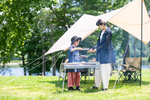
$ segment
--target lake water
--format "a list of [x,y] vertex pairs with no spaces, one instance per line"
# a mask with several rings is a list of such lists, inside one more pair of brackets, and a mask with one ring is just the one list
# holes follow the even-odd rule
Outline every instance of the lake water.
[[[1,71],[0,76],[24,76],[24,69],[19,67],[20,68],[16,67],[18,68],[9,68],[5,69],[6,70],[2,72]],[[142,69],[150,69],[150,66],[146,65],[142,65]],[[46,72],[46,76],[53,76],[53,72],[49,73],[51,72]],[[56,76],[59,76],[59,72],[57,70],[56,72]],[[36,74],[32,74],[32,76],[38,76]],[[27,76],[29,76],[28,72],[26,72],[27,74]],[[52,69],[51,68],[51,70],[52,70]]]
[[[0,73],[0,76],[24,76],[24,69],[19,67],[20,68],[16,67],[18,68],[7,68],[3,71]],[[53,76],[53,72],[49,73],[51,72],[46,72],[46,74],[45,72],[46,76]],[[56,76],[59,76],[59,72],[57,70],[56,72]],[[26,70],[26,76],[29,76],[29,74]],[[37,74],[30,74],[33,76],[37,76]],[[52,70],[52,69],[51,68],[51,70]]]

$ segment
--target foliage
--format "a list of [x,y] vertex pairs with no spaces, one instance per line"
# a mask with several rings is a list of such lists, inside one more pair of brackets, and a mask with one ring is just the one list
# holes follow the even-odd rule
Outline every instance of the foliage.
[[150,62],[150,53],[148,57],[148,62]]
[[[99,10],[103,10],[103,12],[106,12],[107,9],[111,10],[111,7],[109,6],[111,2],[110,0],[108,5],[107,2],[103,2],[97,3],[95,3],[100,1],[97,1],[97,0],[89,2],[90,1],[81,1],[75,0],[77,1],[66,0],[62,0],[59,2],[52,2],[52,3],[48,5],[43,5],[49,9],[50,10],[45,11],[44,9],[40,9],[40,11],[38,14],[38,16],[35,16],[33,21],[34,21],[35,24],[32,25],[32,31],[33,29],[32,36],[30,39],[26,40],[22,54],[23,55],[28,54],[28,59],[29,59],[27,64],[31,62],[36,59],[36,57],[40,57],[42,54],[42,50],[44,49],[47,51],[55,42],[57,40],[62,36],[64,32],[68,30],[71,26],[71,25],[75,23],[75,21],[85,13],[96,15],[99,15]],[[85,47],[83,44],[93,40],[93,42],[87,43],[91,45],[85,45],[91,47],[96,44],[97,39],[99,35],[99,31],[93,32],[97,34],[95,35],[94,35],[83,41],[81,44],[82,47]],[[36,60],[38,61],[28,66],[29,69],[33,67],[33,65],[39,64],[43,61],[41,60]],[[31,73],[36,72],[41,72],[42,65],[35,69],[35,70],[32,70]],[[64,59],[65,58],[60,58],[56,64],[57,70],[59,67],[59,65],[62,59]],[[86,6],[82,6],[90,3],[92,3],[93,4]],[[98,6],[100,6],[103,8],[101,9],[96,9],[99,8]],[[51,66],[51,62],[48,64],[50,68]],[[65,52],[66,56],[68,53],[69,52]],[[92,12],[95,10],[97,12]],[[96,8],[93,6],[97,6],[97,7]],[[39,70],[35,71],[37,69]],[[89,55],[92,56],[94,55]],[[36,56],[35,55],[36,52]]]
[[[52,16],[51,13],[53,13],[49,10],[43,9],[41,9],[37,16],[34,17],[33,20],[35,23],[36,24],[32,25],[32,35],[29,39],[25,41],[24,50],[22,51],[22,55],[28,54],[28,56],[27,60],[28,60],[25,66],[29,64],[29,66],[27,66],[28,71],[29,70],[35,66],[39,65],[39,66],[28,72],[31,74],[31,73],[35,73],[39,74],[42,73],[42,69],[43,63],[42,65],[43,59],[44,58],[36,59],[40,57],[44,54],[43,51],[43,50],[48,51],[48,49],[52,46],[54,42],[54,38],[56,38],[56,39],[60,37],[60,33],[57,33],[57,36],[54,29],[51,28],[55,26],[52,25],[52,22],[46,20],[50,20]],[[47,56],[45,60],[46,62],[46,71],[50,71],[50,67],[52,66],[52,59],[50,60]],[[33,63],[31,63],[31,62],[35,61],[33,60],[37,60]],[[61,63],[60,61],[59,64]],[[51,56],[53,56],[52,54]],[[57,55],[56,57],[58,57]],[[60,58],[61,60],[61,57]]]
[[[1,58],[3,63],[9,62],[14,53],[17,53],[16,49],[22,47],[20,46],[24,45],[24,40],[30,37],[31,35],[30,30],[31,26],[33,23],[32,19],[34,15],[35,14],[30,11],[31,4],[32,3],[27,0],[26,1],[22,0],[5,0],[4,2],[0,2],[2,15],[0,15],[0,21],[1,25],[0,32],[0,45],[1,43],[0,50],[0,58]],[[31,2],[34,3],[34,1]]]
[[55,0],[51,1],[47,0],[3,0],[3,3],[1,0],[0,5],[0,12],[2,13],[0,16],[0,37],[1,38],[0,41],[1,46],[0,47],[0,60],[1,58],[3,65],[11,60],[14,53],[18,54],[18,50],[22,51],[22,47],[24,44],[25,40],[30,38],[32,36],[31,32],[32,32],[31,28],[34,23],[33,19],[34,17],[40,9],[46,6],[50,6],[53,3],[55,3]]
[[[33,16],[31,12],[30,11],[29,7],[26,6],[25,3],[28,5],[28,2],[18,2],[17,0],[9,1],[9,0],[2,3],[0,4],[1,6],[1,12],[3,12],[1,16],[0,17],[0,21],[1,25],[0,32],[1,33],[0,36],[1,37],[0,42],[1,46],[0,47],[1,54],[0,58],[3,59],[3,63],[5,63],[11,59],[11,57],[15,51],[15,49],[21,47],[19,46],[23,45],[23,41],[27,38],[28,35],[30,35],[29,31],[30,27],[30,24],[28,23],[32,23],[32,16]],[[26,34],[27,33],[29,34]]]
[[[132,0],[2,0],[5,2],[0,2],[0,12],[3,12],[0,16],[0,22],[3,24],[0,24],[0,44],[1,42],[0,51],[0,58],[4,64],[10,61],[14,55],[19,56],[23,59],[25,55],[28,55],[28,60],[27,64],[28,64],[37,58],[43,55],[43,50],[47,50],[66,32],[82,15],[86,13],[87,14],[96,15],[95,16],[103,14],[119,8],[122,7]],[[124,52],[126,41],[126,37],[123,30],[118,28],[117,26],[112,27],[113,35],[112,39],[117,57],[121,57]],[[87,38],[81,42],[80,46],[90,48],[96,44],[99,34],[100,30],[97,30],[91,35]],[[68,53],[67,51],[63,53],[63,57],[60,58],[56,64],[58,69],[60,63],[63,59],[67,58]],[[34,63],[30,65],[28,69],[29,69],[42,62],[41,58]],[[32,73],[41,72],[41,66],[38,67],[38,68],[32,71]],[[47,68],[47,72],[51,66],[52,60],[47,62],[48,70]],[[147,49],[145,46],[144,52],[145,57],[147,53]],[[57,53],[54,53],[47,56],[50,58]],[[96,55],[94,54],[89,54],[91,60],[91,58]],[[149,3],[146,3],[146,6],[149,7]],[[137,46],[138,50],[137,51],[139,54],[139,47]],[[81,53],[86,54],[86,51]],[[130,54],[133,55],[133,52]],[[133,49],[132,46],[131,49]]]
[[[110,77],[109,88],[106,92],[98,90],[90,89],[91,85],[92,87],[94,83],[94,81],[93,77],[90,77],[90,82],[88,79],[86,84],[82,83],[81,82],[80,88],[81,86],[82,91],[70,91],[70,93],[67,89],[67,82],[65,82],[64,92],[63,94],[61,93],[62,89],[62,78],[60,81],[58,87],[58,93],[57,91],[57,87],[58,77],[54,76],[52,77],[46,76],[48,77],[42,76],[27,76],[29,77],[23,76],[16,76],[8,77],[6,76],[0,77],[0,87],[1,85],[0,92],[1,93],[0,98],[2,100],[34,100],[32,99],[39,100],[64,100],[68,99],[79,100],[99,100],[103,99],[113,100],[119,99],[128,100],[132,99],[133,100],[142,100],[140,99],[149,100],[150,98],[150,92],[149,94],[150,88],[150,74],[149,76],[150,70],[144,69],[142,71],[142,86],[140,87],[138,81],[129,83],[123,83],[121,79],[118,84],[118,82],[117,81],[114,90],[113,89],[117,76],[112,76]],[[2,85],[8,82],[16,77],[16,79],[15,80],[3,86]]]
[[150,17],[150,0],[144,0],[146,7],[149,15]]
[[[113,29],[112,27],[112,34],[113,32],[112,39],[114,48],[116,56],[116,59],[123,58],[125,56],[125,57],[129,57],[130,53],[129,49],[130,51],[130,49],[128,45],[127,46],[129,39],[129,33],[128,33],[120,28],[116,26],[115,25]],[[125,52],[125,55],[124,54]]]

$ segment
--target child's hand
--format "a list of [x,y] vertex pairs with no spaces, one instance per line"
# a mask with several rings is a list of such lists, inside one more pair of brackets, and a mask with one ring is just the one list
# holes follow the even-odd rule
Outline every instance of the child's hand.
[[96,51],[98,50],[94,49],[95,50],[91,49],[86,53],[90,53],[93,52],[91,53],[98,52]]
[[78,47],[78,50],[84,50],[80,47]]

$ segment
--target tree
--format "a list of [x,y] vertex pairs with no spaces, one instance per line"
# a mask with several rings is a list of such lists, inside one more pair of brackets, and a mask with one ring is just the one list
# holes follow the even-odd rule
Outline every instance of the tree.
[[2,12],[2,14],[0,16],[0,36],[0,45],[1,43],[0,50],[0,59],[1,59],[3,64],[7,63],[8,62],[12,59],[13,54],[18,52],[19,49],[24,45],[24,41],[29,38],[31,37],[31,28],[34,23],[33,21],[33,17],[37,14],[37,10],[38,11],[42,8],[53,3],[55,3],[55,1],[43,0],[4,0],[0,2],[0,12]]
[[[42,9],[41,9],[37,16],[34,17],[33,20],[35,23],[32,27],[32,35],[29,39],[25,41],[24,50],[23,54],[28,54],[28,63],[26,65],[30,64],[29,65],[30,66],[27,66],[28,71],[29,70],[38,65],[39,65],[38,67],[34,68],[33,70],[29,71],[30,74],[35,73],[39,74],[42,73],[42,68],[42,64],[40,63],[43,63],[43,57],[37,60],[36,59],[42,56],[43,54],[43,50],[46,50],[47,51],[53,43],[52,40],[52,39],[54,35],[58,36],[52,32],[54,32],[51,28],[51,22],[49,21],[50,19],[51,12],[50,10]],[[50,71],[50,69],[52,61],[48,60],[49,59],[47,56],[46,67],[47,65],[46,70],[46,71]],[[36,60],[35,62],[31,64],[30,63],[34,61],[35,60]],[[40,65],[38,64],[41,64],[41,65]]]
[[[27,0],[5,0],[4,2],[0,2],[2,15],[0,15],[0,21],[1,25],[0,32],[0,45],[1,43],[0,50],[0,59],[2,59],[2,63],[4,64],[10,61],[11,58],[16,51],[17,53],[16,49],[22,47],[20,46],[24,45],[24,40],[30,36],[31,35],[30,30],[30,28],[33,23],[32,19],[34,14],[31,12],[30,7],[31,5],[29,1]],[[32,2],[34,2],[33,0]]]
[[[0,3],[3,14],[0,17],[0,21],[2,24],[0,30],[1,34],[0,35],[1,39],[0,42],[3,46],[0,46],[0,54],[1,54],[0,58],[2,58],[4,63],[8,62],[13,54],[19,52],[17,51],[22,51],[22,59],[24,59],[24,55],[28,53],[28,63],[30,63],[29,59],[34,59],[42,55],[42,48],[46,50],[52,46],[73,24],[85,13],[87,14],[98,15],[117,9],[123,6],[127,3],[128,3],[128,0],[114,0],[116,1],[110,0],[59,0],[59,2],[56,0],[8,0]],[[93,34],[83,41],[83,43],[88,41],[91,46],[95,44],[97,40],[99,34],[99,30],[93,33]],[[42,8],[46,8],[50,10],[48,12],[44,11],[42,14]],[[38,64],[42,61],[37,61],[39,62],[36,62],[32,65],[30,67],[34,65]],[[43,27],[42,30],[37,27]],[[31,72],[35,74],[36,71]],[[117,33],[121,36],[123,35],[121,34]],[[40,67],[38,71],[41,70]],[[91,41],[89,42],[89,40],[93,40]],[[35,52],[36,50],[36,54],[35,56]],[[116,30],[113,31],[116,32]],[[64,53],[67,54],[67,52]]]

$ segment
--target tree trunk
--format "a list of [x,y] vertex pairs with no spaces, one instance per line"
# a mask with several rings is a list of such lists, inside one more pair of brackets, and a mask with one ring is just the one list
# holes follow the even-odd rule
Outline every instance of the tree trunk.
[[[55,72],[56,72],[56,66],[54,64],[55,63],[55,57],[53,57],[52,66],[53,66],[53,76],[56,76],[56,73]],[[54,66],[53,65],[54,65]]]
[[[56,72],[56,66],[54,65],[55,61],[55,57],[52,57],[52,62],[53,72],[53,76],[56,76],[55,70]],[[53,37],[52,39],[52,44],[53,42]],[[54,53],[51,55],[54,56]]]
[[123,31],[123,35],[124,39],[122,43],[123,43],[124,54],[123,63],[124,65],[126,61],[125,62],[126,57],[130,57],[130,53],[129,42],[128,44],[129,40],[129,34],[125,31]]
[[124,65],[126,61],[126,57],[130,57],[130,51],[129,46],[128,44],[126,52],[123,53],[126,53],[123,61],[123,63]]
[[[55,57],[52,57],[52,65],[53,69],[52,67],[53,72],[53,76],[56,76],[56,72],[55,74],[56,70],[56,66],[54,65],[55,61]],[[53,31],[54,33],[54,28],[53,24],[50,24],[50,27],[52,36],[51,43],[54,44],[54,38]],[[53,14],[52,15],[51,13],[50,18],[53,19]],[[52,56],[54,56],[54,53],[52,53]]]
[[26,68],[24,66],[25,66],[24,55],[22,55],[22,62],[23,66],[24,70],[24,76],[26,76]]
[[[28,60],[28,65],[30,62],[31,56],[31,52],[29,52],[28,55],[29,59]],[[29,71],[28,72],[30,76],[31,74],[31,72]],[[28,70],[29,70],[30,66],[28,66]]]
[[47,50],[43,50],[43,56],[44,54],[43,59],[43,76],[45,76],[46,68],[45,55],[44,55],[46,51]]
[[136,57],[136,38],[134,36],[134,57]]

